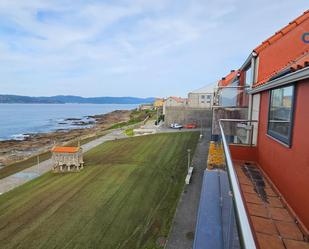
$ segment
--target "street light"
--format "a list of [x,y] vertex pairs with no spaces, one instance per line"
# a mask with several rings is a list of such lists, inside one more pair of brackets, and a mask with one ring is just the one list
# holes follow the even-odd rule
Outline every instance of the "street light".
[[37,167],[38,173],[39,175],[39,170],[40,160],[39,155],[37,155]]
[[200,120],[200,139],[204,138],[203,137],[203,122],[201,118]]
[[189,172],[190,162],[190,157],[191,149],[187,149],[188,155],[188,166],[187,167]]

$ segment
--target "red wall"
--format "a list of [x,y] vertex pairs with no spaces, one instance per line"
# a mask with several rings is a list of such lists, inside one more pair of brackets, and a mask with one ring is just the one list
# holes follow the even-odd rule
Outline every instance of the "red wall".
[[309,229],[309,80],[305,80],[308,82],[303,81],[296,84],[296,95],[294,117],[294,125],[292,133],[292,144],[290,149],[267,136],[268,103],[269,101],[269,92],[263,92],[261,95],[261,99],[259,123],[258,146],[257,156],[259,164],[267,174],[279,190],[285,199],[304,225]]
[[257,147],[242,146],[240,145],[230,144],[229,147],[231,154],[232,159],[234,160],[247,161],[251,161],[255,162],[258,161],[257,158]]

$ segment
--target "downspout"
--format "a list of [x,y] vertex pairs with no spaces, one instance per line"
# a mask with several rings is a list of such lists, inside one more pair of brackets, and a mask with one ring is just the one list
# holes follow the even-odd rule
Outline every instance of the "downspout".
[[[257,53],[253,51],[252,54],[251,62],[252,72],[251,80],[252,84],[253,85],[256,81],[257,69]],[[248,120],[252,120],[253,103],[253,95],[251,94],[249,94],[249,107]],[[252,90],[252,85],[251,87]]]

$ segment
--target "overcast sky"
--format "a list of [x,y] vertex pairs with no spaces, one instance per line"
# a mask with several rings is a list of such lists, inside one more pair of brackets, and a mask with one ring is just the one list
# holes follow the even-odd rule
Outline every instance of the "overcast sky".
[[309,6],[308,0],[188,0],[64,0],[0,0],[0,94],[15,94],[35,96],[46,96],[62,94],[89,96],[167,96],[172,95],[185,96],[187,92],[216,81],[233,69],[240,67],[252,49],[279,29],[304,12]]

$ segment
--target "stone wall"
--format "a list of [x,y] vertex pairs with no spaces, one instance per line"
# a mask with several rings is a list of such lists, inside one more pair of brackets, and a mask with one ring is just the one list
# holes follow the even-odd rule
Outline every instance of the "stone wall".
[[165,114],[165,126],[168,127],[173,123],[178,123],[183,125],[191,123],[197,124],[199,128],[200,127],[202,123],[203,128],[209,127],[210,129],[212,122],[212,109],[202,108],[180,107],[166,107]]

